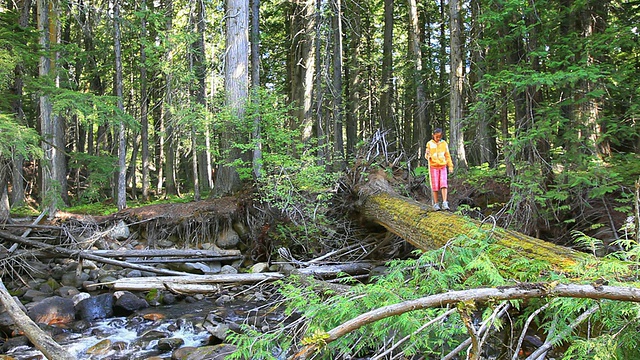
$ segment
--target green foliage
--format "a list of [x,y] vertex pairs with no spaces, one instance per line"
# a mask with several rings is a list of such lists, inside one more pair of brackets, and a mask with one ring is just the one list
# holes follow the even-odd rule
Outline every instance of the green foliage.
[[[448,291],[518,284],[522,281],[553,284],[567,281],[566,275],[553,272],[547,263],[519,258],[515,270],[501,261],[494,262],[490,259],[501,259],[498,248],[491,240],[490,232],[478,229],[473,235],[454,239],[443,248],[422,253],[416,258],[389,261],[385,274],[375,277],[370,283],[357,285],[342,294],[329,291],[321,292],[293,277],[279,283],[278,287],[283,295],[286,314],[298,314],[302,317],[293,325],[263,335],[254,330],[243,334],[232,334],[230,340],[239,347],[235,358],[274,359],[290,356],[297,346],[310,343],[322,345],[315,359],[332,359],[344,357],[364,357],[383,352],[383,338],[395,342],[407,336],[411,339],[395,350],[407,356],[418,354],[431,358],[441,358],[467,338],[466,330],[459,315],[455,313],[417,332],[426,323],[443,314],[447,309],[434,308],[415,311],[384,319],[365,326],[325,345],[326,332],[363,313],[381,307]],[[639,309],[634,303],[601,301],[598,313],[592,316],[590,332],[575,331],[558,340],[569,345],[566,358],[630,358],[635,358],[639,352],[634,348],[639,339],[636,329]],[[535,327],[557,334],[568,328],[574,320],[596,302],[587,299],[557,298],[553,299],[532,299],[526,302],[512,301],[512,305],[521,311],[511,312],[511,322],[496,323],[496,326],[512,326],[511,331],[518,331],[535,310],[548,303],[548,308],[535,318]],[[621,270],[597,264],[581,264],[576,268],[580,272],[573,275],[589,281]],[[463,311],[471,309],[485,320],[490,316],[496,304],[490,302],[486,304],[471,303],[463,306]],[[513,274],[517,276],[506,278],[504,274]],[[516,254],[503,254],[510,257]]]
[[79,153],[75,152],[70,154],[69,168],[73,170],[79,171],[87,178],[82,182],[83,187],[78,195],[78,203],[85,203],[98,202],[110,198],[110,194],[104,190],[108,189],[113,175],[117,169],[117,157],[107,154],[102,154],[98,156],[85,153]]
[[42,155],[42,151],[39,147],[39,136],[35,130],[16,123],[15,118],[4,114],[0,114],[0,158],[8,159],[15,155],[20,155],[27,159],[39,159]]

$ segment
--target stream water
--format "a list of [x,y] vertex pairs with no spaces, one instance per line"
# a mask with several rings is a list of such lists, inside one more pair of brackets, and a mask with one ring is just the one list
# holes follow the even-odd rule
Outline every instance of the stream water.
[[[150,358],[159,359],[171,359],[172,348],[159,346],[159,342],[178,343],[177,347],[196,347],[212,344],[212,334],[204,326],[209,316],[215,317],[222,323],[241,323],[259,313],[260,304],[247,302],[235,301],[221,306],[212,301],[206,299],[201,301],[191,303],[181,302],[175,304],[150,308],[141,313],[137,313],[128,317],[116,317],[88,323],[75,322],[69,329],[63,329],[51,336],[77,359],[98,360],[118,360],[122,359],[139,360]],[[26,360],[45,359],[41,352],[29,345],[19,345],[8,350],[6,354],[18,360]],[[282,321],[282,315],[272,313],[267,321]]]

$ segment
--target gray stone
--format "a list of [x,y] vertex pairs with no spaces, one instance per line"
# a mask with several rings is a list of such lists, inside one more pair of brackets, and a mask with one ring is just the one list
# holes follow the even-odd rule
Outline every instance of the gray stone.
[[220,233],[217,240],[216,239],[216,244],[219,248],[224,249],[231,249],[236,248],[240,240],[240,236],[232,229],[226,229]]

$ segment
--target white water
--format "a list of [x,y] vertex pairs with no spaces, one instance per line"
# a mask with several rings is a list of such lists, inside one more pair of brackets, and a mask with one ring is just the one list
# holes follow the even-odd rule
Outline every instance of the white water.
[[[175,324],[165,323],[152,326],[146,326],[139,332],[131,326],[126,318],[112,318],[95,322],[90,328],[86,330],[71,342],[61,344],[67,351],[78,359],[88,359],[97,360],[111,357],[116,355],[120,358],[128,358],[127,354],[137,354],[153,351],[159,340],[152,340],[143,348],[136,348],[136,343],[144,332],[151,330],[155,330],[169,334],[169,338],[179,338],[184,340],[184,346],[201,346],[205,344],[210,334],[206,330],[194,328],[193,324],[186,322],[176,330],[169,330],[170,325],[175,328]],[[17,360],[38,358],[40,356],[44,357],[41,352],[31,347],[21,346],[10,350],[6,354],[12,356]],[[87,350],[106,339],[110,340],[112,344],[119,343],[124,344],[123,349],[119,350],[111,349],[103,354],[87,354]]]

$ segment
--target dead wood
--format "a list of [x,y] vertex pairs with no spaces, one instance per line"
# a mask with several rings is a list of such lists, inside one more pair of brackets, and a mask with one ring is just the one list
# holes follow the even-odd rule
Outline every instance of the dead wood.
[[[204,275],[171,276],[155,277],[125,278],[119,279],[111,283],[107,284],[112,286],[114,290],[145,291],[156,289],[161,289],[170,288],[175,289],[184,288],[184,285],[201,285],[225,283],[252,283],[266,281],[273,281],[281,279],[285,276],[279,273],[248,273],[244,274],[226,274]],[[197,289],[197,286],[192,286],[191,289]],[[106,284],[96,284],[100,286]],[[207,286],[202,288],[209,289]]]
[[212,250],[182,249],[146,249],[144,250],[97,250],[85,251],[85,252],[104,257],[113,258],[129,258],[133,257],[137,258],[142,257],[172,257],[176,256],[183,257],[207,257],[238,256],[242,253],[238,250],[226,250],[222,249]]
[[61,346],[57,343],[24,313],[9,293],[4,284],[0,278],[0,301],[15,323],[36,348],[42,352],[47,359],[64,360],[74,360],[77,358],[71,355]]
[[452,239],[460,235],[470,234],[480,227],[491,230],[491,236],[499,246],[511,249],[516,253],[527,258],[549,262],[555,268],[562,271],[569,270],[578,263],[591,257],[591,255],[510,230],[497,227],[491,227],[469,218],[446,211],[434,211],[431,206],[427,205],[397,194],[388,183],[383,173],[372,173],[368,181],[358,188],[359,199],[356,209],[364,220],[378,224],[420,249],[424,251],[440,248],[444,246]]
[[351,275],[368,275],[373,267],[372,263],[362,262],[354,262],[354,263],[323,265],[313,265],[299,269],[296,272],[322,280],[331,278],[335,278],[342,274]]
[[118,266],[125,268],[129,268],[161,274],[168,275],[191,275],[186,273],[164,269],[159,269],[149,266],[141,265],[94,255],[85,251],[69,249],[58,246],[54,246],[41,242],[14,235],[4,231],[0,231],[0,238],[36,248],[41,250],[65,255],[71,258],[78,258],[85,259]]
[[513,286],[494,288],[487,288],[453,291],[381,307],[360,315],[328,331],[320,343],[315,343],[307,345],[289,359],[294,360],[308,359],[323,346],[361,327],[379,320],[398,315],[411,311],[436,307],[443,307],[447,305],[470,301],[479,302],[513,300],[547,297],[558,297],[603,299],[623,301],[640,302],[640,289],[629,287],[599,286],[572,284],[523,284]]

